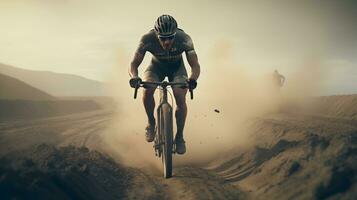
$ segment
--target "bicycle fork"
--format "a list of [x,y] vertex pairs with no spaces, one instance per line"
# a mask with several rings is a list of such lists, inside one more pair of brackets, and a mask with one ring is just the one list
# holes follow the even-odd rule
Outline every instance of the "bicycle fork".
[[157,118],[156,123],[157,131],[155,137],[154,145],[153,146],[155,150],[155,156],[160,157],[161,157],[162,152],[162,148],[163,142],[161,140],[161,135],[160,130],[161,132],[160,122],[161,118],[160,113],[160,109],[162,104],[160,102],[160,104],[157,109]]

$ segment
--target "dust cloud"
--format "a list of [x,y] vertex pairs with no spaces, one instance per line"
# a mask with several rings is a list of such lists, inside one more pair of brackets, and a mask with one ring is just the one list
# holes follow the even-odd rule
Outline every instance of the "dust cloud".
[[[213,159],[220,153],[234,147],[250,145],[249,135],[246,130],[249,119],[280,111],[282,105],[293,105],[308,96],[316,95],[321,89],[321,83],[326,78],[322,64],[318,59],[309,59],[302,61],[296,71],[289,74],[283,74],[287,77],[286,83],[280,91],[273,84],[273,72],[267,73],[251,70],[250,66],[246,66],[235,63],[232,50],[227,43],[223,42],[215,46],[210,55],[212,55],[205,65],[201,65],[202,71],[198,87],[194,92],[194,101],[187,97],[188,113],[185,130],[185,136],[187,152],[184,156],[175,156],[175,165],[186,164],[202,164]],[[106,148],[109,153],[129,166],[158,168],[161,164],[159,159],[155,157],[152,144],[145,141],[144,130],[146,123],[146,117],[141,98],[143,91],[139,91],[137,100],[133,100],[133,91],[128,84],[129,77],[127,72],[131,56],[122,50],[119,54],[117,66],[113,66],[113,72],[109,78],[111,85],[111,90],[118,103],[118,113],[112,124],[107,130],[105,137],[107,144]],[[146,66],[144,62],[139,69],[141,75]],[[185,67],[190,71],[187,62]]]
[[103,135],[105,143],[107,144],[103,149],[114,158],[129,166],[148,168],[159,168],[160,164],[155,157],[151,142],[150,144],[145,141],[144,130],[146,123],[145,111],[141,101],[142,91],[138,91],[138,95],[137,99],[133,99],[134,91],[129,85],[128,80],[129,82],[128,68],[130,61],[132,55],[122,50],[118,50],[117,62],[107,79],[109,84],[108,91],[115,99],[117,104],[116,109],[115,116],[112,123]]

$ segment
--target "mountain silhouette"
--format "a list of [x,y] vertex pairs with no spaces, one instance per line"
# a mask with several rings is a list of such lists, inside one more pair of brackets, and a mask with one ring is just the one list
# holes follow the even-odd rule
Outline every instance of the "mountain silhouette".
[[38,71],[23,69],[8,65],[0,63],[0,73],[13,77],[22,81],[30,85],[54,96],[106,96],[104,89],[104,83],[98,81],[85,78],[80,76],[68,74],[56,73],[48,71]]
[[24,82],[9,76],[2,74],[0,74],[0,99],[5,99],[12,100],[16,99],[33,100],[53,100],[56,98],[49,94],[38,89]]

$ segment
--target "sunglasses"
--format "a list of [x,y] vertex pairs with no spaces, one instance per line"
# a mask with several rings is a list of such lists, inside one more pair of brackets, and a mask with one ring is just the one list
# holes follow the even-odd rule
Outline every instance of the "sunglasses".
[[175,35],[175,34],[167,36],[158,35],[158,37],[161,41],[172,40],[174,39]]

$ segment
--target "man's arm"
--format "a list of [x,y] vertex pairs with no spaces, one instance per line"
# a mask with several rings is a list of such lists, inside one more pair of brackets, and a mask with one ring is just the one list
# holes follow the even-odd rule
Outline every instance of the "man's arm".
[[191,68],[191,76],[188,78],[192,79],[197,80],[200,74],[200,65],[198,61],[198,57],[195,51],[196,50],[191,50],[186,52],[186,57],[189,64]]
[[135,78],[138,77],[138,68],[142,62],[144,58],[144,55],[138,52],[136,52],[130,66],[129,70],[129,74],[131,78]]
[[130,77],[133,78],[138,78],[138,68],[142,62],[144,58],[145,54],[146,53],[148,44],[146,42],[145,35],[141,37],[139,44],[135,52],[134,58],[133,59],[130,65],[129,72]]

